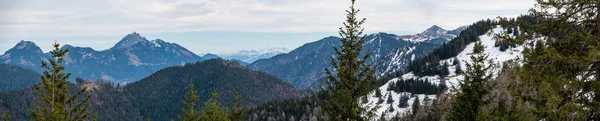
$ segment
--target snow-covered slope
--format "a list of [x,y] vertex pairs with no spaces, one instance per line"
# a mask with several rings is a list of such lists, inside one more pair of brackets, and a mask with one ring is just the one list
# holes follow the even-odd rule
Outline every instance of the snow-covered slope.
[[[404,114],[408,112],[412,109],[412,104],[415,97],[411,97],[409,101],[408,99],[409,106],[401,109],[398,105],[401,94],[410,94],[407,92],[401,92],[387,91],[389,84],[397,81],[403,78],[404,79],[413,78],[426,79],[434,83],[438,84],[443,81],[447,85],[452,85],[457,87],[459,82],[463,80],[465,76],[454,73],[455,68],[459,65],[452,65],[447,69],[451,70],[449,75],[443,80],[438,76],[430,76],[420,77],[416,76],[411,72],[405,74],[401,76],[401,78],[395,78],[390,80],[385,84],[378,88],[381,92],[385,101],[388,95],[392,95],[394,102],[390,104],[386,102],[379,104],[377,104],[379,98],[374,96],[374,91],[369,97],[369,102],[363,105],[363,107],[372,108],[370,107],[380,106],[377,112],[378,116],[385,113],[387,118],[389,119],[397,114]],[[492,31],[488,32],[490,34],[483,35],[479,37],[485,47],[485,53],[489,55],[488,59],[492,59],[495,64],[499,65],[503,62],[514,59],[520,58],[523,47],[519,46],[515,48],[511,48],[503,52],[498,47],[494,47],[495,41],[493,38],[494,34],[504,31],[502,27],[495,27]],[[471,43],[460,53],[455,57],[461,61],[460,65],[462,69],[466,69],[465,62],[471,63],[470,57],[473,52],[473,50],[475,43]],[[433,99],[437,96],[433,95],[414,94],[420,98],[421,104],[424,104],[423,100],[426,96],[430,99]],[[445,62],[450,63],[455,59],[452,58],[450,59],[440,61],[440,65]],[[499,68],[497,68],[493,71],[495,76],[499,72]],[[388,108],[394,108],[394,111],[390,112]]]

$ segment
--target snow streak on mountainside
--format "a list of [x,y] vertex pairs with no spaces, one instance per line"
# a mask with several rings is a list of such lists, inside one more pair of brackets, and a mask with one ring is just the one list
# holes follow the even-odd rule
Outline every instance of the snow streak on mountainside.
[[[453,70],[457,67],[453,65],[447,69],[452,70],[449,75],[444,79],[442,79],[438,76],[430,76],[420,77],[416,76],[411,72],[405,74],[400,77],[402,78],[395,78],[390,80],[385,84],[377,89],[381,90],[384,100],[389,95],[391,95],[394,101],[392,104],[387,103],[377,104],[379,98],[375,97],[374,92],[368,97],[369,101],[367,104],[363,104],[363,106],[368,108],[373,107],[377,105],[382,107],[377,111],[378,116],[385,113],[388,119],[392,118],[395,114],[400,114],[402,115],[411,111],[413,101],[416,97],[412,97],[408,100],[409,106],[401,109],[398,105],[399,103],[399,98],[401,94],[411,94],[407,92],[401,92],[387,91],[389,84],[397,81],[401,79],[408,79],[413,78],[426,79],[432,82],[437,84],[444,83],[450,87],[451,85],[457,87],[459,82],[465,79],[463,75],[456,74]],[[495,41],[493,38],[494,34],[504,31],[502,27],[497,27],[490,31],[489,34],[483,35],[479,37],[485,47],[485,53],[489,55],[488,59],[491,59],[496,65],[500,65],[503,62],[514,59],[521,58],[521,52],[523,49],[522,45],[515,48],[511,48],[503,52],[498,47],[494,47]],[[456,58],[461,61],[459,66],[463,69],[467,69],[465,63],[471,63],[470,57],[473,53],[473,48],[476,43],[470,43]],[[421,104],[431,104],[431,102],[426,102],[422,100],[426,97],[430,99],[434,99],[437,97],[433,95],[414,94],[419,97]],[[440,61],[440,65],[446,62],[452,64],[453,58]],[[499,68],[495,68],[493,72],[495,76],[499,73]],[[388,108],[394,108],[394,111],[390,112]]]
[[279,54],[282,54],[290,52],[290,50],[286,48],[276,47],[274,48],[267,48],[261,49],[255,50],[257,49],[251,50],[241,50],[237,52],[233,53],[222,53],[216,54],[226,59],[231,59],[240,60],[247,63],[251,63],[255,61],[260,59],[269,58]]

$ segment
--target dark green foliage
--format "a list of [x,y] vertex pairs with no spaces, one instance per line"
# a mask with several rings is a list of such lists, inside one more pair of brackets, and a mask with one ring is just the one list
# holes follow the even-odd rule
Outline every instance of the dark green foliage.
[[319,103],[330,120],[339,120],[362,121],[369,120],[374,115],[373,110],[367,110],[360,106],[359,98],[367,94],[374,89],[373,83],[375,80],[375,69],[371,69],[371,64],[367,64],[366,62],[370,57],[370,51],[360,57],[362,48],[365,41],[363,34],[363,28],[360,27],[364,22],[365,19],[359,21],[356,17],[358,10],[354,8],[355,0],[353,0],[349,10],[347,10],[347,18],[343,26],[339,30],[342,45],[339,47],[334,47],[335,53],[334,57],[331,57],[331,63],[335,69],[335,73],[328,68],[324,69],[328,76],[325,82],[326,86],[322,90],[324,93],[324,100],[318,102]]
[[[499,38],[503,41],[506,41],[524,45],[526,49],[522,52],[523,56],[523,65],[519,67],[514,68],[518,70],[519,78],[523,84],[519,86],[519,90],[514,90],[517,97],[516,104],[527,104],[526,107],[522,107],[523,112],[532,112],[531,116],[536,120],[600,120],[600,96],[596,95],[586,95],[591,93],[600,94],[600,30],[600,16],[598,10],[599,2],[595,0],[537,0],[536,8],[530,10],[531,15],[522,17],[517,24],[522,28],[518,38]],[[543,42],[536,42],[538,39]]]
[[4,121],[10,121],[11,117],[10,116],[9,111],[6,111],[4,115],[4,119],[3,117]]
[[0,78],[0,88],[0,92],[3,91],[10,91],[23,89],[31,86],[40,81],[40,74],[39,74],[33,70],[29,69],[26,69],[15,65],[5,64],[0,64]]
[[412,117],[414,117],[417,113],[419,111],[420,105],[420,100],[418,95],[415,95],[415,99],[413,101],[412,108],[411,113],[412,111]]
[[382,97],[381,91],[378,89],[376,89],[375,96],[376,97]]
[[466,63],[467,70],[463,74],[465,78],[462,82],[459,82],[459,89],[456,90],[456,97],[453,99],[452,106],[448,120],[455,121],[475,121],[479,112],[479,108],[485,103],[481,100],[484,94],[488,93],[488,88],[485,86],[492,77],[491,72],[494,66],[488,58],[487,54],[483,53],[485,47],[480,42],[476,42],[473,51],[475,55],[471,55],[471,59],[472,63]]
[[215,88],[215,90],[212,94],[212,98],[209,102],[205,103],[205,105],[202,110],[202,115],[200,118],[201,121],[230,121],[225,111],[226,111],[226,108],[222,107],[221,108],[221,104],[218,100],[218,94]]
[[154,120],[166,120],[175,119],[181,112],[182,101],[184,96],[188,90],[185,90],[190,80],[194,80],[194,86],[197,90],[199,95],[198,102],[203,103],[213,99],[209,96],[203,95],[211,95],[213,87],[219,94],[219,102],[223,102],[222,105],[228,107],[234,106],[235,89],[239,89],[239,94],[243,100],[242,105],[251,107],[256,106],[271,100],[292,98],[301,96],[301,92],[297,90],[291,85],[280,80],[275,77],[265,73],[247,69],[234,62],[217,59],[212,59],[201,62],[166,68],[159,71],[137,82],[132,83],[125,86],[125,91],[130,92],[138,103],[144,117],[149,116]]
[[391,93],[390,93],[387,98],[387,103],[393,103],[394,101],[391,95]]
[[432,83],[428,80],[410,78],[408,79],[401,79],[395,82],[390,83],[387,90],[390,91],[394,91],[399,93],[402,92],[408,92],[414,94],[425,94],[429,95],[433,94],[437,94],[443,91],[447,88],[444,84],[436,84]]
[[230,120],[233,121],[243,121],[245,117],[246,107],[247,106],[243,106],[242,108],[242,98],[239,93],[238,89],[236,89],[236,91],[234,95],[234,105],[231,109]]
[[468,44],[478,41],[479,36],[486,34],[490,30],[492,26],[498,25],[498,22],[487,19],[489,20],[485,20],[479,21],[469,26],[467,29],[460,33],[460,35],[441,47],[437,48],[426,56],[415,60],[410,63],[408,67],[406,72],[410,72],[412,71],[415,75],[420,76],[424,76],[443,75],[443,69],[440,64],[440,60],[448,59],[456,56],[465,49]]
[[408,102],[410,98],[409,94],[404,93],[402,94],[401,94],[399,99],[399,103],[398,107],[403,108],[405,108],[409,106],[408,104],[409,104]]
[[[318,105],[316,100],[319,100],[316,96],[311,95],[309,96],[297,99],[293,99],[277,101],[268,102],[263,105],[259,106],[255,108],[250,108],[247,113],[247,120],[252,121],[265,121],[269,119],[280,120],[286,120],[292,117],[297,120],[304,120],[317,119],[322,118],[323,114],[322,110]],[[286,114],[283,117],[282,114]]]
[[460,63],[456,66],[455,67],[454,73],[455,72],[458,76],[458,74],[462,74],[462,65],[461,67]]
[[[181,108],[185,105],[182,101],[189,90],[188,86],[190,80],[194,80],[194,86],[199,96],[196,106],[201,109],[203,104],[212,98],[209,96],[215,87],[219,93],[219,98],[223,106],[230,107],[234,107],[235,88],[239,89],[239,94],[242,100],[241,106],[253,107],[275,99],[282,99],[295,98],[303,95],[303,93],[293,88],[293,86],[282,81],[273,76],[260,72],[246,69],[231,62],[218,59],[165,68],[142,80],[123,86],[117,84],[107,83],[101,81],[97,81],[93,83],[77,79],[78,84],[73,84],[69,83],[69,89],[72,95],[84,86],[92,87],[87,93],[92,94],[90,110],[92,114],[98,114],[98,120],[103,121],[135,121],[144,120],[148,117],[158,121],[177,119],[177,115],[181,115]],[[0,110],[7,109],[11,111],[12,120],[28,120],[30,116],[27,109],[35,103],[35,91],[32,87],[21,90],[6,92],[0,92]]]
[[188,94],[185,98],[184,105],[186,107],[182,108],[183,116],[180,116],[178,117],[180,121],[198,121],[200,118],[200,112],[196,109],[196,105],[199,95],[198,97],[197,92],[198,91],[194,90],[193,80],[189,85],[189,89]]
[[454,57],[453,62],[452,66],[453,65],[460,65],[460,60],[458,58]]
[[42,60],[42,68],[46,70],[41,77],[41,85],[33,85],[37,93],[36,99],[37,103],[30,109],[31,120],[40,121],[72,121],[89,120],[89,102],[91,94],[81,98],[88,88],[83,88],[73,95],[69,94],[68,79],[71,73],[63,73],[64,67],[60,65],[63,61],[63,58],[68,51],[68,49],[59,49],[60,44],[57,43],[53,44],[54,48],[50,53],[56,60],[52,59],[48,59],[47,62]]

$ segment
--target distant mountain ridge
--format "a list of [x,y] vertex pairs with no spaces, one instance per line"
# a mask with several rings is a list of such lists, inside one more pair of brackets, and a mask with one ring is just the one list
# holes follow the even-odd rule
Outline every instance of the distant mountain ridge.
[[276,47],[274,48],[255,49],[251,50],[240,50],[236,52],[232,53],[222,53],[216,54],[219,56],[225,59],[231,59],[240,60],[247,63],[251,63],[256,61],[256,60],[268,58],[272,57],[279,54],[288,53],[290,50],[286,48],[278,47]]
[[[282,54],[269,58],[259,60],[247,66],[248,68],[265,72],[276,76],[292,84],[299,89],[311,88],[320,83],[319,80],[325,77],[323,68],[331,68],[330,58],[334,55],[333,47],[340,46],[339,38],[334,36],[330,36],[314,42],[308,43],[288,53]],[[456,35],[448,34],[448,31],[434,25],[429,29],[424,31],[423,34],[413,35],[419,37],[429,37],[424,40],[418,41],[403,39],[402,36],[381,32],[366,35],[362,55],[368,51],[372,52],[371,58],[366,62],[374,64],[372,65],[377,68],[378,77],[383,75],[401,70],[407,66],[412,60],[424,56],[428,53],[444,44],[448,41],[456,37]]]
[[[156,39],[151,41],[140,35],[139,33],[134,32],[127,35],[111,48],[106,50],[98,51],[88,47],[77,47],[66,44],[62,48],[69,48],[69,51],[64,58],[64,65],[67,72],[71,72],[73,77],[81,77],[87,79],[99,79],[110,80],[116,82],[129,82],[136,81],[158,70],[169,66],[180,65],[203,60],[204,59],[185,48],[175,43],[170,43],[160,39]],[[40,62],[50,57],[48,53],[42,53],[41,49],[31,41],[21,41],[14,47],[0,57],[0,62],[17,65],[35,70],[41,73]]]

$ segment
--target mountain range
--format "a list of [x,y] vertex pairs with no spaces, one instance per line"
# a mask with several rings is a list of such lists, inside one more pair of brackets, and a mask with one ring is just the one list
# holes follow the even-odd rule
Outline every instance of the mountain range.
[[[265,72],[276,76],[290,83],[300,89],[305,89],[310,87],[311,85],[318,84],[318,80],[325,77],[323,68],[331,68],[330,57],[335,54],[333,48],[341,45],[338,37],[330,36],[315,42],[308,43],[297,48],[288,53],[282,54],[266,59],[259,60],[248,65],[248,68]],[[378,76],[387,73],[397,71],[405,67],[407,63],[428,53],[432,50],[442,45],[447,41],[458,36],[448,33],[451,31],[445,30],[435,25],[421,33],[412,36],[428,38],[422,41],[406,40],[401,36],[382,32],[366,35],[362,53],[371,52],[372,54],[370,60],[367,60],[368,63],[372,63],[377,69]],[[465,30],[462,27],[454,31]]]
[[[119,42],[109,49],[100,51],[87,47],[78,47],[67,45],[62,46],[63,49],[70,49],[64,58],[64,65],[67,72],[71,72],[73,77],[79,77],[87,79],[100,79],[123,83],[136,81],[155,72],[160,69],[171,66],[200,61],[204,59],[183,47],[175,43],[170,43],[160,39],[156,39],[151,41],[140,35],[139,33],[134,32],[122,38]],[[12,64],[35,70],[41,73],[40,62],[50,57],[49,53],[43,53],[41,49],[34,43],[30,41],[20,41],[17,45],[0,56],[0,62],[7,64]]]
[[[170,43],[160,39],[149,40],[134,31],[124,37],[110,49],[98,51],[88,47],[78,47],[65,44],[62,48],[71,50],[66,54],[64,65],[67,72],[71,72],[74,77],[80,77],[86,79],[101,79],[121,83],[127,83],[139,80],[163,68],[215,58],[222,58],[236,61],[242,65],[254,70],[264,71],[290,83],[301,90],[307,88],[325,76],[322,69],[331,67],[330,58],[334,53],[333,47],[340,46],[339,38],[331,36],[314,42],[308,43],[291,51],[285,48],[271,48],[256,50],[242,50],[235,53],[223,54],[206,54],[202,57],[175,43]],[[424,55],[455,37],[467,27],[460,27],[454,30],[447,30],[435,25],[422,32],[414,35],[404,35],[400,36],[383,32],[366,35],[364,46],[362,53],[372,52],[371,58],[367,62],[373,64],[376,68],[379,76],[401,70],[411,61]],[[34,70],[41,74],[40,61],[50,57],[49,53],[45,53],[34,43],[30,41],[22,41],[0,56],[0,62],[11,64]]]

